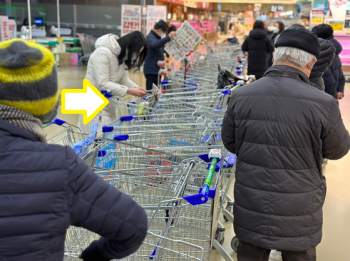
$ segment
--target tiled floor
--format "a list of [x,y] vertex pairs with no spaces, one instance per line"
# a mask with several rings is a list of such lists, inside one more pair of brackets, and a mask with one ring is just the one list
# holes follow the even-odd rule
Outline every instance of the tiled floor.
[[[318,261],[350,261],[350,255],[347,251],[350,246],[350,173],[350,152],[346,157],[337,161],[329,161],[325,167],[325,175],[327,179],[327,183],[328,187],[326,201],[323,209],[324,215],[323,240],[317,249]],[[71,89],[81,88],[85,74],[86,67],[62,67],[58,69],[59,79],[59,88],[64,89],[68,88]],[[350,131],[350,84],[346,85],[345,98],[339,102],[344,122]],[[237,260],[236,255],[232,250],[230,246],[231,239],[234,235],[231,224],[222,222],[226,228],[224,247],[235,261]],[[130,78],[142,87],[145,87],[145,81],[142,73],[138,72],[134,73],[130,72]],[[76,125],[78,119],[77,115],[63,115],[59,112],[58,117]],[[211,261],[220,261],[225,260],[213,249],[211,257]],[[48,136],[55,132],[55,128],[47,127]]]

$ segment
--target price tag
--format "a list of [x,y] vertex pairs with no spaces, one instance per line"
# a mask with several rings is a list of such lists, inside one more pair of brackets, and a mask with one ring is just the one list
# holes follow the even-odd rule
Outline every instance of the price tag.
[[60,44],[61,43],[63,42],[63,38],[62,37],[58,37],[57,40]]
[[28,39],[27,41],[31,43],[35,43],[35,39]]

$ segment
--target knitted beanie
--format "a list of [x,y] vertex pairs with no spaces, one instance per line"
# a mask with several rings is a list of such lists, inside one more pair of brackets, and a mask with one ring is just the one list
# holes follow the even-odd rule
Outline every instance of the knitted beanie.
[[293,27],[284,31],[280,34],[278,39],[276,39],[275,44],[275,48],[282,47],[291,47],[303,50],[304,51],[312,54],[318,58],[321,50],[317,35],[314,33],[304,28],[298,27]]
[[21,40],[11,40],[0,43],[0,104],[8,105],[29,113],[38,118],[44,123],[50,123],[57,114],[59,96],[59,92],[57,82],[57,73],[53,54],[46,48],[38,44],[28,42]]

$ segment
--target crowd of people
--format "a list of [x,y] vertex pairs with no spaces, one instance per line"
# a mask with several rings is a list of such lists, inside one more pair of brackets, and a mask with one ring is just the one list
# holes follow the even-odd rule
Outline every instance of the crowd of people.
[[[322,171],[323,158],[334,160],[344,157],[350,149],[350,138],[342,120],[338,102],[344,96],[344,78],[339,57],[342,47],[334,38],[332,28],[327,25],[316,26],[310,31],[297,24],[285,30],[282,22],[267,24],[267,30],[261,21],[256,21],[253,29],[243,43],[242,50],[248,53],[248,74],[255,74],[258,80],[233,92],[223,121],[221,138],[227,150],[237,155],[234,195],[234,230],[239,240],[238,261],[267,261],[271,250],[280,250],[284,261],[299,260],[316,260],[316,246],[321,242],[323,217],[322,208],[326,194],[326,183]],[[126,257],[139,248],[147,234],[147,218],[144,210],[129,196],[122,193],[99,177],[84,163],[70,147],[48,144],[41,124],[51,122],[56,115],[59,103],[59,93],[54,55],[41,45],[21,40],[13,40],[0,43],[0,191],[0,260],[24,261],[39,260],[63,261],[65,233],[70,225],[86,228],[100,235],[100,239],[92,242],[88,248],[82,251],[80,258],[86,261],[104,261]],[[134,32],[120,38],[112,34],[105,35],[97,40],[95,52],[91,55],[87,69],[86,77],[98,90],[107,90],[119,97],[128,94],[138,97],[146,96],[146,91],[130,80],[128,71],[144,65],[144,72],[147,79],[147,89],[159,80],[153,77],[158,74],[157,60],[164,58],[163,47],[177,33],[160,20],[146,38],[141,32]],[[100,128],[116,120],[116,112],[112,103],[102,110]],[[85,132],[91,132],[80,117],[79,124]]]
[[[329,24],[322,24],[312,28],[312,32],[316,34],[319,39],[321,47],[321,54],[311,73],[310,81],[320,89],[333,96],[338,101],[344,97],[345,78],[342,71],[342,66],[339,55],[342,50],[341,44],[334,38],[333,29]],[[254,24],[253,29],[243,43],[242,48],[243,51],[248,53],[248,75],[255,75],[256,79],[262,78],[269,67],[271,67],[273,63],[273,53],[275,49],[275,44],[278,37],[285,30],[285,26],[283,22],[279,21],[275,23],[271,22],[265,25],[262,21],[256,21]],[[293,28],[304,28],[304,26],[299,24],[294,24],[286,30]],[[321,78],[317,77],[321,74]]]

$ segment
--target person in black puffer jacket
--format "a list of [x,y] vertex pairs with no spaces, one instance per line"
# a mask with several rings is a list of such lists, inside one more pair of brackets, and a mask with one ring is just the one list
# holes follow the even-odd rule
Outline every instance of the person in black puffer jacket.
[[320,55],[312,70],[309,78],[310,80],[311,85],[316,87],[320,89],[321,91],[325,91],[325,88],[323,78],[322,78],[325,72],[329,72],[328,68],[330,67],[335,56],[336,49],[334,48],[332,43],[330,41],[319,38],[319,41],[321,49]]
[[249,56],[248,57],[248,75],[255,75],[256,79],[262,78],[265,72],[268,68],[268,53],[274,52],[274,47],[271,42],[270,38],[268,37],[262,21],[259,20],[254,23],[253,29],[245,40],[242,46],[242,52],[248,52]]
[[[51,122],[57,114],[60,91],[57,84],[57,73],[54,56],[46,47],[21,40],[13,40],[0,43],[0,183],[0,260],[17,261],[62,261],[64,257],[65,236],[70,225],[97,233],[101,237],[96,240],[85,231],[81,241],[73,243],[69,247],[77,257],[82,250],[81,257],[84,261],[105,261],[127,257],[140,247],[147,234],[147,217],[145,211],[130,196],[123,193],[97,175],[70,147],[47,143],[46,136],[42,124]],[[78,233],[74,228],[70,233]]]
[[[275,27],[273,22],[269,22],[268,26],[267,27],[267,35],[271,41],[272,45],[274,45],[275,40],[278,35],[276,31],[277,28]],[[271,51],[268,55],[268,67],[271,67],[273,63],[272,62],[273,54]]]
[[227,150],[237,155],[234,192],[234,229],[239,242],[237,254],[238,261],[268,261],[271,249],[282,251],[283,260],[316,261],[316,246],[321,242],[323,218],[322,209],[326,194],[326,180],[322,173],[322,157],[334,160],[340,159],[347,154],[350,148],[350,138],[342,120],[339,107],[334,98],[310,85],[309,76],[313,66],[320,55],[320,47],[317,36],[304,28],[292,28],[281,33],[275,44],[274,64],[265,74],[263,78],[239,89],[232,94],[222,125],[222,140]]
[[339,55],[342,51],[342,47],[340,43],[334,38],[333,33],[333,28],[327,24],[322,24],[313,28],[312,31],[317,34],[318,37],[324,39],[328,40],[332,43],[336,50],[336,55],[331,65],[328,69],[324,74],[323,77],[325,88],[326,93],[332,95],[337,101],[343,98],[344,94],[345,78],[343,74],[341,61]]

